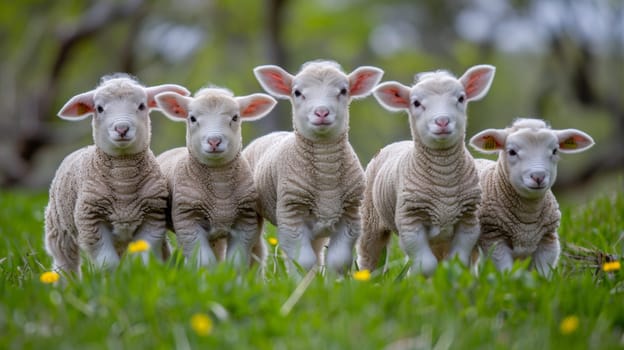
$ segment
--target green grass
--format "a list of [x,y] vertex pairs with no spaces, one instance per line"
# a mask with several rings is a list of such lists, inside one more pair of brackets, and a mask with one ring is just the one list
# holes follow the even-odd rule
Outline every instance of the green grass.
[[[0,349],[58,348],[77,349],[171,349],[175,348],[332,349],[440,349],[611,349],[624,347],[624,271],[609,273],[577,268],[579,263],[565,259],[550,282],[527,270],[527,262],[518,262],[510,273],[497,273],[490,263],[484,263],[477,278],[456,262],[444,262],[431,279],[404,275],[403,259],[393,239],[390,269],[386,274],[374,274],[369,282],[315,275],[287,315],[279,311],[303,279],[285,275],[282,257],[273,249],[269,259],[265,278],[260,278],[255,271],[240,273],[226,263],[210,269],[198,269],[184,266],[178,252],[168,263],[152,261],[145,267],[137,256],[125,256],[119,269],[113,272],[96,271],[85,264],[81,281],[69,278],[54,284],[43,284],[38,278],[52,263],[43,248],[42,212],[48,198],[41,194],[8,192],[0,195]],[[564,208],[560,234],[564,241],[621,256],[623,252],[624,216],[624,192],[577,206]],[[213,321],[212,333],[206,337],[196,334],[189,320],[197,313],[208,315]],[[560,324],[568,316],[577,316],[580,326],[569,334],[561,333]]]

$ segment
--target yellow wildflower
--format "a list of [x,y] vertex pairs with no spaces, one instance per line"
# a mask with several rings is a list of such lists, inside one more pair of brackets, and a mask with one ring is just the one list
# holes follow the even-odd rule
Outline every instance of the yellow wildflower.
[[196,313],[191,317],[190,324],[192,329],[200,336],[207,336],[211,334],[213,329],[213,323],[211,318],[207,315],[203,313]]
[[268,243],[273,246],[275,246],[279,243],[278,242],[277,238],[271,237],[269,238],[268,239]]
[[130,242],[128,246],[128,252],[131,253],[135,253],[144,252],[148,250],[149,250],[150,246],[148,242],[144,240],[139,240],[131,242]]
[[563,319],[560,324],[560,332],[565,335],[571,334],[577,330],[580,322],[578,317],[573,315],[572,316],[568,316]]
[[40,281],[43,283],[47,284],[51,284],[56,282],[60,279],[60,275],[57,272],[53,271],[48,271],[40,275]]
[[602,265],[602,267],[603,271],[607,272],[611,272],[620,270],[621,266],[621,265],[620,261],[613,261],[611,262],[607,262]]
[[353,274],[353,279],[357,280],[358,281],[366,281],[370,280],[371,276],[371,274],[369,270],[365,269],[357,271],[356,270]]

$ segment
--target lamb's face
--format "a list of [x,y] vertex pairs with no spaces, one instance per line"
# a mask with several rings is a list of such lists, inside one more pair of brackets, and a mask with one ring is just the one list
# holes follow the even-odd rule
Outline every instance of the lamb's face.
[[148,148],[150,140],[150,122],[147,95],[143,87],[127,79],[114,79],[105,83],[96,90],[93,96],[94,105],[93,134],[95,144],[106,153],[114,156],[136,154]]
[[378,102],[385,108],[391,111],[408,111],[413,140],[419,140],[429,147],[436,149],[448,148],[464,140],[466,125],[466,110],[468,102],[478,100],[487,94],[494,76],[495,67],[487,65],[477,65],[468,69],[460,78],[456,78],[450,73],[443,71],[421,73],[416,76],[416,84],[410,88],[398,82],[385,82],[376,87],[373,93]]
[[509,177],[509,181],[518,194],[525,198],[541,198],[552,186],[556,180],[557,172],[557,164],[559,160],[559,142],[557,137],[550,129],[521,129],[508,135],[506,139],[504,148],[501,153],[501,159],[504,163]]
[[222,95],[218,96],[200,96],[189,104],[189,114],[186,120],[187,126],[187,146],[192,156],[204,164],[221,164],[229,162],[240,152],[242,140],[241,135],[241,124],[240,109],[238,103],[231,97]]
[[462,141],[465,133],[466,125],[466,112],[467,98],[463,87],[457,79],[443,73],[435,73],[430,77],[425,79],[412,87],[410,94],[410,104],[409,108],[410,122],[414,138],[418,137],[427,146],[433,148],[447,148]]
[[345,133],[348,128],[349,80],[347,76],[335,69],[328,68],[312,72],[303,71],[294,78],[291,96],[291,101],[293,108],[293,121],[295,128],[307,138],[315,140],[322,139],[334,139]]
[[256,67],[254,71],[255,76],[266,91],[279,98],[290,99],[293,107],[293,123],[296,130],[306,138],[315,141],[333,141],[340,137],[347,132],[349,120],[348,106],[352,98],[361,98],[369,95],[382,77],[383,71],[374,67],[363,66],[356,69],[348,75],[342,72],[340,67],[337,63],[330,61],[313,61],[305,64],[300,72],[295,77],[278,66],[269,65]]
[[594,142],[590,136],[583,132],[575,129],[552,130],[543,120],[530,118],[519,118],[507,129],[487,129],[471,137],[470,144],[477,150],[484,153],[499,153],[499,165],[501,162],[504,169],[504,175],[520,197],[530,199],[542,198],[555,182],[557,174],[557,164],[559,160],[559,153],[576,153],[584,151],[593,146]]

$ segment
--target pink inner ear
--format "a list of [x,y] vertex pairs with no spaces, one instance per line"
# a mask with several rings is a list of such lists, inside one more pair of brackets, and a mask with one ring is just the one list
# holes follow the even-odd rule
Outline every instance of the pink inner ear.
[[374,73],[371,73],[363,72],[356,77],[356,79],[352,85],[351,84],[350,93],[352,95],[357,95],[361,93],[361,91],[369,84],[366,84],[367,80],[373,76],[374,76]]
[[585,138],[579,135],[573,135],[560,142],[560,148],[568,150],[573,150],[578,148],[586,143],[586,142]]
[[495,137],[490,135],[487,135],[482,137],[482,148],[486,150],[491,150],[502,149],[503,145],[497,141]]
[[260,99],[252,101],[249,105],[248,104],[245,108],[242,112],[241,112],[243,116],[254,115],[259,111],[257,110],[261,110],[263,106],[269,103],[270,102],[263,100]]
[[94,112],[94,108],[90,105],[82,102],[77,102],[72,104],[61,112],[61,114],[65,116],[78,117],[82,116],[88,113]]
[[388,88],[384,90],[384,94],[391,96],[390,98],[393,105],[400,105],[405,107],[409,105],[408,101],[404,98],[401,95],[399,89],[393,88]]
[[282,75],[282,74],[274,72],[266,72],[268,73],[264,73],[266,79],[272,83],[270,84],[274,87],[273,88],[289,96],[291,88],[289,84],[285,81]]
[[469,97],[474,96],[478,91],[479,87],[478,83],[481,75],[475,74],[470,77],[470,78],[466,84],[465,89],[466,95]]

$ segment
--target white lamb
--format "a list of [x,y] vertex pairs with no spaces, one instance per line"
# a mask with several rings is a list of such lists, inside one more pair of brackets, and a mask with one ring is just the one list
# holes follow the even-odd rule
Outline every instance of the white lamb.
[[[170,204],[172,227],[187,259],[192,257],[194,250],[198,246],[196,258],[199,265],[209,265],[223,258],[223,250],[227,251],[225,256],[239,265],[251,262],[252,248],[255,244],[255,261],[262,264],[265,254],[261,237],[261,225],[257,216],[257,203],[258,197],[249,165],[245,159],[240,156],[242,147],[241,122],[259,119],[272,110],[277,101],[265,94],[255,94],[237,98],[228,90],[217,88],[204,88],[197,92],[193,98],[171,93],[163,93],[155,96],[159,106],[173,121],[185,121],[187,126],[186,140],[187,146],[173,149],[161,154],[157,159],[169,183],[171,191]],[[210,246],[215,246],[215,252]]]
[[470,140],[470,144],[480,152],[500,154],[497,162],[484,159],[476,159],[482,190],[482,203],[479,212],[479,218],[481,225],[481,235],[478,244],[486,254],[490,255],[497,268],[501,270],[511,269],[514,260],[532,257],[532,265],[541,274],[548,277],[557,263],[560,252],[559,238],[557,232],[560,220],[558,204],[550,188],[555,183],[559,153],[577,153],[590,148],[594,143],[590,136],[576,129],[552,130],[544,121],[537,119],[518,119],[507,129],[490,129],[480,132]]
[[72,121],[81,120],[93,115],[92,122],[94,145],[77,150],[66,157],[58,168],[50,187],[49,202],[45,212],[45,240],[46,248],[53,258],[54,268],[80,274],[80,250],[84,250],[98,267],[115,267],[129,242],[142,239],[148,242],[157,256],[161,257],[166,250],[165,237],[166,230],[165,211],[168,192],[166,181],[149,147],[151,134],[149,111],[156,107],[154,97],[157,93],[168,91],[181,94],[190,94],[186,89],[178,85],[142,86],[133,78],[124,74],[102,77],[100,85],[94,90],[74,96],[64,105],[59,113],[60,118]]
[[394,143],[383,148],[369,163],[366,170],[366,188],[362,211],[364,225],[363,232],[358,244],[358,264],[360,269],[374,270],[383,251],[387,249],[392,232],[398,233],[400,246],[412,263],[410,271],[431,275],[435,270],[440,258],[457,255],[462,262],[469,264],[472,250],[479,236],[477,209],[480,199],[480,190],[477,173],[471,156],[464,145],[467,102],[481,99],[488,91],[494,76],[495,68],[488,65],[480,65],[471,68],[459,79],[444,71],[423,73],[416,76],[415,85],[410,88],[397,82],[382,83],[373,92],[380,105],[391,111],[407,111],[413,140]]
[[384,71],[373,67],[361,67],[346,75],[337,63],[328,61],[314,61],[305,64],[297,75],[293,76],[278,66],[260,66],[253,71],[264,89],[276,97],[291,100],[294,131],[268,134],[254,141],[244,149],[243,155],[249,160],[260,196],[259,207],[261,215],[276,226],[280,245],[288,257],[307,270],[318,263],[322,265],[322,250],[326,241],[330,239],[326,255],[326,265],[334,271],[345,273],[353,263],[353,247],[361,231],[361,218],[359,210],[364,184],[363,170],[358,158],[348,140],[349,116],[348,107],[352,99],[367,96],[382,77]]

